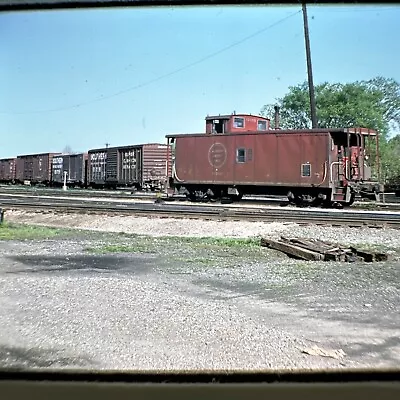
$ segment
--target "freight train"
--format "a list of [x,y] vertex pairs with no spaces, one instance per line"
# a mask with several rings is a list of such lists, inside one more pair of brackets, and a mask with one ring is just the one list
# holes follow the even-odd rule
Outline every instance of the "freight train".
[[168,173],[168,166],[167,157],[171,155],[166,144],[156,143],[104,148],[90,150],[86,153],[73,154],[51,153],[46,153],[26,155],[20,155],[15,158],[0,159],[0,182],[32,185],[61,186],[65,183],[68,187],[93,188],[102,188],[131,187],[137,190],[162,190],[165,186]]
[[276,109],[275,128],[271,129],[270,120],[261,116],[245,114],[206,116],[205,132],[194,134],[171,134],[166,136],[167,144],[157,143],[93,149],[86,153],[68,154],[49,153],[26,155],[0,160],[0,182],[62,186],[65,178],[67,186],[111,188],[122,186],[132,187],[141,190],[166,190],[170,193],[185,193],[191,201],[204,201],[228,198],[233,201],[240,200],[243,195],[286,195],[290,201],[298,204],[351,206],[357,194],[367,197],[376,196],[384,190],[383,185],[372,176],[368,150],[371,143],[375,145],[375,153],[379,155],[377,131],[363,128],[285,130],[279,129],[279,115]]
[[373,179],[368,159],[367,149],[371,142],[378,148],[378,136],[377,131],[361,128],[285,130],[279,129],[279,115],[275,115],[275,129],[270,129],[270,120],[259,116],[234,113],[230,115],[207,116],[205,133],[191,134],[172,134],[166,136],[168,145],[172,147],[172,166],[169,181],[169,189],[183,191],[192,200],[229,198],[233,200],[240,200],[243,195],[285,195],[293,203],[302,204],[338,206],[351,205],[357,193],[366,197],[379,194],[384,189],[377,179]]

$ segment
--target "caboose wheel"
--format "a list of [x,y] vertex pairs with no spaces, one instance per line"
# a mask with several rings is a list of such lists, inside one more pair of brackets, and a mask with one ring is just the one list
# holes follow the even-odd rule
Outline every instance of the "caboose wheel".
[[244,194],[240,193],[237,195],[231,195],[229,196],[234,202],[239,201],[242,199],[243,195]]
[[357,194],[353,193],[352,192],[349,202],[345,205],[350,206],[354,203],[356,195]]

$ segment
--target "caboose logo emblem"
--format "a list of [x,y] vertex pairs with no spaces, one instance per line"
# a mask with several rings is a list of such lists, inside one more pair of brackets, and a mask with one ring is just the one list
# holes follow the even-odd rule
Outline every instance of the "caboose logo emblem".
[[223,166],[225,164],[227,156],[227,152],[226,148],[223,144],[219,143],[214,143],[210,148],[208,154],[208,159],[211,166],[215,168],[219,168]]

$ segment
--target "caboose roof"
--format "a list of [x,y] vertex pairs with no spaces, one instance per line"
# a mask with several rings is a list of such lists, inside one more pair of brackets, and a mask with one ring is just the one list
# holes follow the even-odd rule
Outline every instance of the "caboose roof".
[[367,136],[377,136],[377,131],[365,128],[316,128],[312,129],[285,130],[278,129],[276,130],[260,131],[238,132],[215,134],[210,135],[205,133],[181,134],[172,134],[166,135],[166,138],[182,137],[189,136],[219,136],[250,135],[283,134],[313,134],[344,133],[342,134],[351,133],[356,133],[361,134]]
[[256,115],[248,114],[232,114],[228,115],[226,114],[224,115],[212,116],[208,116],[204,119],[207,121],[209,120],[222,119],[229,119],[233,117],[252,117],[260,119],[269,120],[268,118]]

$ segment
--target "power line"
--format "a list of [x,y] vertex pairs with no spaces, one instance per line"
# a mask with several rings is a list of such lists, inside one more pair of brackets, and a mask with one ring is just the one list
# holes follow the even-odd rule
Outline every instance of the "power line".
[[321,11],[320,10],[327,12],[326,8],[329,7],[329,13],[334,12],[358,12],[356,13],[365,12],[382,12],[387,11],[400,10],[400,6],[396,6],[388,7],[383,6],[372,8],[367,8],[367,6],[362,6],[358,4],[351,5],[345,6],[338,5],[334,6],[324,5],[325,6],[319,5],[309,5],[309,12]]
[[219,50],[209,54],[195,61],[177,69],[140,84],[127,88],[106,96],[101,96],[88,101],[69,106],[43,110],[16,112],[0,112],[0,114],[33,114],[54,112],[67,110],[106,100],[149,85],[176,74],[197,65],[217,56],[222,53],[227,51],[234,47],[239,45],[268,30],[273,28],[298,14],[302,12],[301,10],[289,15],[268,26],[257,31]]

